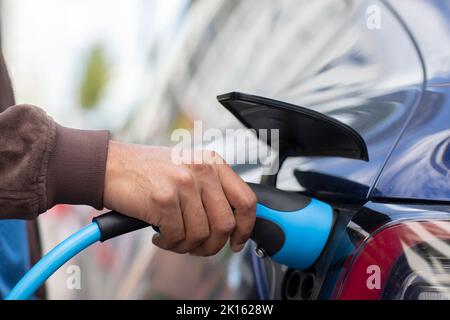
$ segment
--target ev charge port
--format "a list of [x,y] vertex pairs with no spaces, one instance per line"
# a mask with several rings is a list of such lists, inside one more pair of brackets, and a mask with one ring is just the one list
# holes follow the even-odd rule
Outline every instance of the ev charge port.
[[308,273],[302,272],[298,270],[292,270],[285,278],[285,283],[283,287],[283,291],[285,299],[290,300],[309,300],[312,298],[315,281],[315,277],[313,273]]

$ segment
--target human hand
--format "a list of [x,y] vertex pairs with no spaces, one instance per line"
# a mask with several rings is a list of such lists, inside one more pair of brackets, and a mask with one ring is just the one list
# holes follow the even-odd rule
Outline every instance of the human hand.
[[211,151],[189,150],[201,162],[177,164],[172,158],[172,149],[166,148],[127,144],[113,141],[109,141],[104,194],[104,203],[107,208],[144,221],[159,227],[160,233],[153,236],[153,243],[161,248],[175,252],[204,256],[214,255],[224,246],[229,239],[232,250],[236,252],[241,250],[252,232],[255,220],[256,196],[250,188],[224,161],[217,153]]

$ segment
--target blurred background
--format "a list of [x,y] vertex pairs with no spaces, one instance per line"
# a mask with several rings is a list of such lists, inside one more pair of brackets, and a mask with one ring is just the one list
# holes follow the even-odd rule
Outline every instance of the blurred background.
[[[409,45],[403,37],[387,37],[382,33],[396,31],[399,26],[389,26],[378,34],[367,37],[365,7],[359,8],[357,0],[336,1],[280,0],[94,0],[61,1],[55,0],[1,0],[1,34],[4,53],[11,74],[17,102],[34,104],[43,108],[58,122],[66,126],[89,129],[110,129],[116,139],[137,143],[169,145],[171,131],[176,128],[192,128],[194,120],[202,120],[204,128],[231,128],[241,126],[216,100],[217,95],[233,91],[261,95],[318,109],[329,114],[356,99],[357,92],[374,92],[420,78],[408,66],[411,62],[395,50],[381,52],[373,38],[394,40],[394,47]],[[48,282],[49,297],[60,299],[140,299],[253,298],[253,274],[239,263],[244,254],[234,254],[227,248],[214,258],[197,258],[164,252],[151,245],[152,230],[143,230],[91,248],[68,263],[78,265],[81,271],[81,290],[67,289],[67,266],[60,269]],[[88,207],[58,206],[39,218],[45,252],[99,213]],[[261,169],[248,167],[240,172],[247,181],[259,181]],[[347,123],[354,121],[349,115],[335,113],[335,117]],[[349,25],[347,21],[356,19],[358,23]]]
[[[42,107],[59,123],[71,127],[90,129],[110,129],[114,138],[129,142],[168,145],[171,131],[176,128],[192,128],[194,120],[202,120],[204,126],[218,128],[240,126],[216,101],[214,96],[235,89],[236,74],[229,74],[227,70],[231,66],[239,72],[246,72],[238,59],[251,57],[237,56],[238,47],[228,46],[228,37],[239,36],[234,32],[241,27],[241,18],[249,14],[253,6],[234,1],[143,0],[98,1],[15,0],[1,0],[1,34],[4,53],[13,83],[17,103],[29,103]],[[154,247],[151,242],[152,230],[144,230],[91,248],[62,267],[48,282],[49,299],[90,299],[219,298],[246,298],[251,293],[236,289],[248,280],[250,289],[253,280],[250,271],[237,268],[240,255],[233,255],[227,247],[216,257],[201,259],[164,252]],[[54,208],[39,218],[43,244],[45,252],[83,225],[89,222],[98,212],[88,207],[61,206]],[[70,280],[69,265],[79,265],[81,273],[81,290],[69,289],[65,283]],[[242,80],[250,87],[257,86],[243,75]],[[232,21],[228,21],[233,10],[239,12]],[[231,62],[215,66],[217,59]],[[250,180],[259,177],[257,172],[251,174]],[[227,25],[226,34],[218,33]]]

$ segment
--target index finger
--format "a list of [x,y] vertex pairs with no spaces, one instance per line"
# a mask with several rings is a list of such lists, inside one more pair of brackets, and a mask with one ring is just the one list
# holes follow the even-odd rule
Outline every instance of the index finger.
[[219,165],[219,178],[221,182],[223,190],[227,199],[235,214],[236,226],[230,237],[230,245],[233,251],[237,252],[241,250],[251,234],[256,220],[256,204],[257,200],[256,196],[249,186],[226,164]]

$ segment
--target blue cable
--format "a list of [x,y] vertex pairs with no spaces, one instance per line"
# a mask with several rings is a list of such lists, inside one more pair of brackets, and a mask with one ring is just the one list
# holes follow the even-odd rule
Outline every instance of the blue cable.
[[5,300],[24,300],[29,299],[40,286],[57,270],[65,263],[80,252],[94,243],[100,240],[101,236],[101,232],[97,224],[94,222],[81,229],[59,244],[49,252],[35,265],[31,268],[6,297]]

